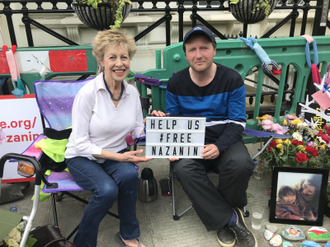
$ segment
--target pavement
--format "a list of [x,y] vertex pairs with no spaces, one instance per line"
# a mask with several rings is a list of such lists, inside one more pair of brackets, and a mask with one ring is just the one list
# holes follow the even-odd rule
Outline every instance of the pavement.
[[[167,159],[156,159],[139,165],[141,170],[145,167],[151,168],[158,183],[158,197],[155,201],[148,203],[137,201],[137,216],[140,223],[140,229],[141,233],[140,240],[148,247],[215,247],[220,246],[216,237],[216,231],[208,232],[192,208],[177,221],[173,220],[172,213],[172,198],[169,196],[162,196],[159,184],[159,180],[168,178],[169,170],[169,163]],[[252,216],[245,218],[246,223],[256,237],[258,242],[258,247],[265,247],[270,246],[269,242],[264,238],[263,234],[266,225],[270,224],[279,228],[278,233],[285,228],[286,224],[279,224],[269,223],[269,209],[268,204],[270,199],[271,181],[271,172],[267,172],[264,176],[262,180],[257,180],[252,176],[249,183],[248,192],[248,204],[245,208],[251,212],[251,208],[256,204],[264,208],[264,215],[262,219],[262,225],[260,230],[255,230],[251,228]],[[57,207],[59,226],[62,232],[63,236],[67,237],[71,231],[79,222],[86,206],[72,198],[65,196],[62,201],[57,202]],[[119,231],[119,220],[110,216],[106,216],[100,224],[98,238],[98,247],[114,247],[119,246],[114,239],[115,234]],[[16,201],[5,203],[0,205],[2,209],[9,210],[11,206],[16,206],[19,212],[24,215],[28,215],[31,211],[32,205],[31,197],[33,196],[34,183],[32,181],[29,187],[24,190],[24,198]],[[40,202],[38,206],[37,214],[33,222],[33,227],[49,224],[53,224],[51,200],[47,202]],[[191,203],[176,180],[176,198],[178,211],[182,211]],[[247,146],[252,157],[257,151],[261,144],[248,144]],[[90,198],[91,194],[88,190],[74,193],[86,199]],[[324,215],[323,227],[330,230],[330,219]],[[312,226],[300,225],[296,225],[304,231],[308,230]],[[214,174],[210,174],[210,178],[215,184],[218,177]],[[301,241],[289,241],[296,247],[300,246]],[[115,204],[110,211],[117,213],[117,207]],[[324,247],[324,243],[320,245]]]

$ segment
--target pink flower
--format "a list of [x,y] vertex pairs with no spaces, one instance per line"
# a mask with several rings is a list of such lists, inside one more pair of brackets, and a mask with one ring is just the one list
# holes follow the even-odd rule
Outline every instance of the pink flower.
[[270,125],[264,125],[262,126],[264,130],[272,130],[272,126]]
[[292,114],[288,115],[285,115],[285,119],[288,120],[293,120],[297,118],[295,115],[290,115]]
[[263,120],[262,123],[262,128],[265,130],[272,130],[272,128],[273,122],[271,120],[265,119],[267,120]]
[[281,125],[277,123],[276,123],[272,125],[272,129],[275,133],[279,134],[283,134],[283,129]]
[[283,129],[282,128],[281,125],[277,124],[279,123],[274,123],[272,126],[272,127],[274,131],[279,130]]
[[310,147],[314,147],[314,142],[312,141],[310,141],[306,144]]
[[289,131],[289,127],[287,126],[282,126],[283,132],[286,133]]
[[289,125],[290,125],[292,120],[297,119],[297,116],[293,115],[289,114],[291,115],[285,115],[285,119],[286,119]]

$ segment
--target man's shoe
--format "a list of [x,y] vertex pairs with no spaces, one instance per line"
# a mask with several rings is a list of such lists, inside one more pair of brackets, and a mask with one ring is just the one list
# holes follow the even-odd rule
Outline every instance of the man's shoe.
[[233,209],[237,215],[237,222],[232,224],[231,226],[228,226],[230,230],[232,230],[234,233],[236,237],[236,246],[243,247],[258,247],[258,244],[256,239],[252,232],[248,229],[245,223],[243,215],[240,209],[236,208]]
[[217,236],[218,242],[219,242],[221,246],[226,247],[233,247],[235,244],[235,234],[226,226],[223,227],[217,231]]

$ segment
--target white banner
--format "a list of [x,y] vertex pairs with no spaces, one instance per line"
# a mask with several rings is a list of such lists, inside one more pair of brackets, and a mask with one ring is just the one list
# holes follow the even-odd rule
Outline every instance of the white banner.
[[174,157],[181,158],[201,158],[201,152],[204,148],[205,130],[205,125],[206,121],[205,117],[192,117],[179,116],[175,117],[146,117],[146,157],[151,158],[170,158]]
[[[11,95],[9,96],[0,96],[0,140],[0,157],[7,153],[23,153],[30,145],[43,131],[39,110],[34,95],[26,95],[22,98],[17,98]],[[7,162],[5,164],[3,178],[3,183],[10,183],[35,180],[33,178],[26,178],[17,174],[17,162]]]

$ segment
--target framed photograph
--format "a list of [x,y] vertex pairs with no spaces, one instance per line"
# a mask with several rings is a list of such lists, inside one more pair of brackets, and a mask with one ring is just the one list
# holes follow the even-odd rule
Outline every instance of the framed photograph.
[[329,171],[328,169],[314,168],[279,167],[274,167],[272,179],[272,184],[270,206],[270,212],[269,221],[273,223],[279,223],[290,224],[322,226],[323,222],[323,218],[326,202],[326,193]]

